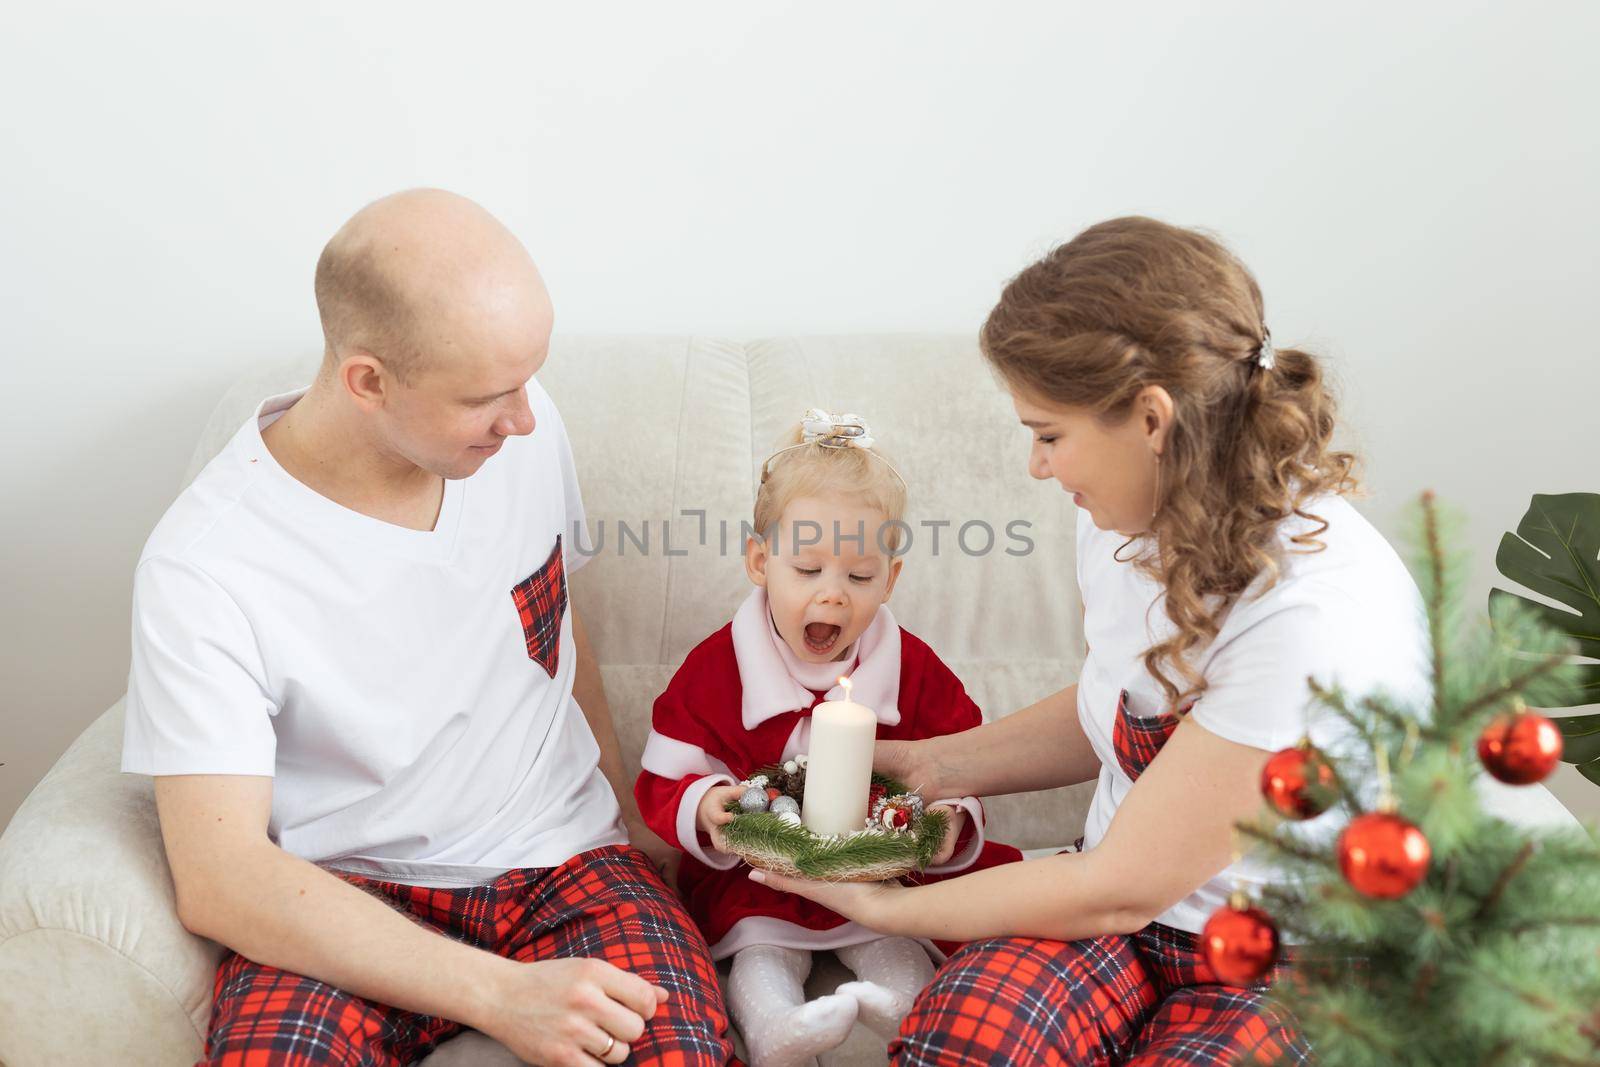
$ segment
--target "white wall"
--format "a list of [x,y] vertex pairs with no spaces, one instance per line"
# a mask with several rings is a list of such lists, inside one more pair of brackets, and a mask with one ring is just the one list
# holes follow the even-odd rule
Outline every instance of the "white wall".
[[[191,5],[11,5],[0,19],[0,337],[9,389],[1,453],[0,825],[67,743],[125,686],[130,571],[146,534],[170,500],[195,435],[223,386],[251,362],[318,345],[309,279],[320,244],[364,200],[417,183],[444,185],[479,199],[526,239],[554,286],[560,330],[766,333],[975,329],[1007,276],[1055,241],[1102,217],[1137,211],[1216,229],[1240,250],[1263,280],[1274,337],[1326,352],[1344,382],[1352,429],[1371,457],[1369,512],[1382,522],[1424,485],[1468,508],[1484,585],[1494,544],[1536,491],[1600,490],[1593,454],[1600,385],[1592,327],[1600,233],[1595,4],[1130,4],[810,3],[368,5]],[[1600,791],[1566,775],[1567,801],[1600,814]]]

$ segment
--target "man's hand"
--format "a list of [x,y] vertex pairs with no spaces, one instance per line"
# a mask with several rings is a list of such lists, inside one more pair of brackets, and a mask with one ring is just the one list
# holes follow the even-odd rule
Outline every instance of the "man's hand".
[[620,1064],[628,1058],[631,1044],[643,1034],[645,1026],[668,996],[667,990],[599,959],[571,958],[528,963],[506,960],[487,989],[488,1003],[472,1025],[505,1045],[524,1062],[552,1067],[592,1067],[599,1064]]
[[741,785],[710,787],[703,796],[697,810],[696,826],[699,831],[708,834],[715,850],[727,852],[727,843],[721,829],[733,821],[735,814],[726,809],[728,804],[739,799],[747,788]]
[[668,887],[677,893],[677,874],[683,856],[680,851],[663,840],[638,816],[630,818],[625,816],[624,820],[632,847],[644,852],[662,876]]
[[964,808],[946,804],[931,805],[929,810],[939,810],[947,813],[949,817],[946,831],[940,846],[931,859],[930,866],[938,866],[949,862],[953,856],[960,835],[965,826],[967,814]]
[[548,1065],[622,1063],[666,995],[648,981],[597,959],[569,959],[530,964],[509,960],[436,932],[385,900],[279,848],[267,838],[273,779],[261,775],[157,776],[154,789],[182,922],[187,929],[229,946],[254,961],[319,980],[352,995],[419,1014],[447,1018],[493,1034],[527,1060]]

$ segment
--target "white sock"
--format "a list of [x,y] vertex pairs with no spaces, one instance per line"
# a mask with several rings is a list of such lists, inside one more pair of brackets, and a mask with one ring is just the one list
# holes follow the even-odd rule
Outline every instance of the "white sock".
[[837,993],[806,1003],[803,983],[811,968],[810,951],[772,946],[750,946],[735,954],[728,982],[729,1007],[749,1053],[751,1067],[802,1067],[818,1054],[838,1046],[848,1036],[856,1020],[859,1005],[854,997]]
[[915,999],[933,978],[935,968],[925,949],[918,942],[902,937],[885,937],[879,939],[834,950],[841,960],[860,980],[839,985],[837,993],[851,995],[859,1004],[859,1020],[886,1040],[893,1040]]

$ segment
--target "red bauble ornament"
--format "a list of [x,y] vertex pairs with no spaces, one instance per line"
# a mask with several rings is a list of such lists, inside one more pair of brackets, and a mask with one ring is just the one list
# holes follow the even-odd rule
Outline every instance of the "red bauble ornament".
[[1322,754],[1307,743],[1273,753],[1262,771],[1261,790],[1268,804],[1279,814],[1289,819],[1304,820],[1318,816],[1330,807],[1334,798],[1335,776],[1333,769]]
[[881,820],[887,828],[896,830],[908,828],[911,822],[912,814],[907,808],[891,805],[884,808],[881,815]]
[[1477,746],[1480,759],[1490,774],[1500,781],[1514,785],[1526,785],[1541,781],[1553,771],[1559,762],[1563,751],[1563,739],[1558,729],[1550,719],[1529,710],[1498,717],[1490,722],[1480,735]]
[[1362,895],[1379,899],[1397,899],[1407,894],[1425,877],[1431,856],[1431,847],[1425,835],[1412,823],[1392,813],[1379,812],[1362,815],[1352,820],[1338,838],[1337,855],[1341,871],[1346,881]]
[[1273,920],[1261,909],[1236,900],[1217,910],[1206,922],[1201,933],[1201,947],[1205,960],[1220,981],[1228,985],[1246,986],[1256,984],[1271,970],[1279,955],[1279,935]]
[[781,790],[774,787],[769,787],[766,791],[768,796],[769,802],[776,799],[782,795]]

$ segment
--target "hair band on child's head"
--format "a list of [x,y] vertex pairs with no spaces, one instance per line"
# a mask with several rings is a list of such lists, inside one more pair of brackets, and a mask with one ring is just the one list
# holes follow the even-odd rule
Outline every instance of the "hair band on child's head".
[[1270,331],[1263,328],[1263,338],[1259,346],[1256,362],[1264,370],[1271,370],[1275,364],[1275,348],[1272,341]]
[[765,483],[770,473],[769,466],[774,459],[788,451],[813,445],[831,448],[858,448],[868,452],[884,463],[904,487],[906,481],[887,459],[872,449],[874,441],[866,424],[859,416],[852,413],[835,414],[821,408],[808,408],[802,419],[802,441],[778,450],[763,463],[760,480]]

